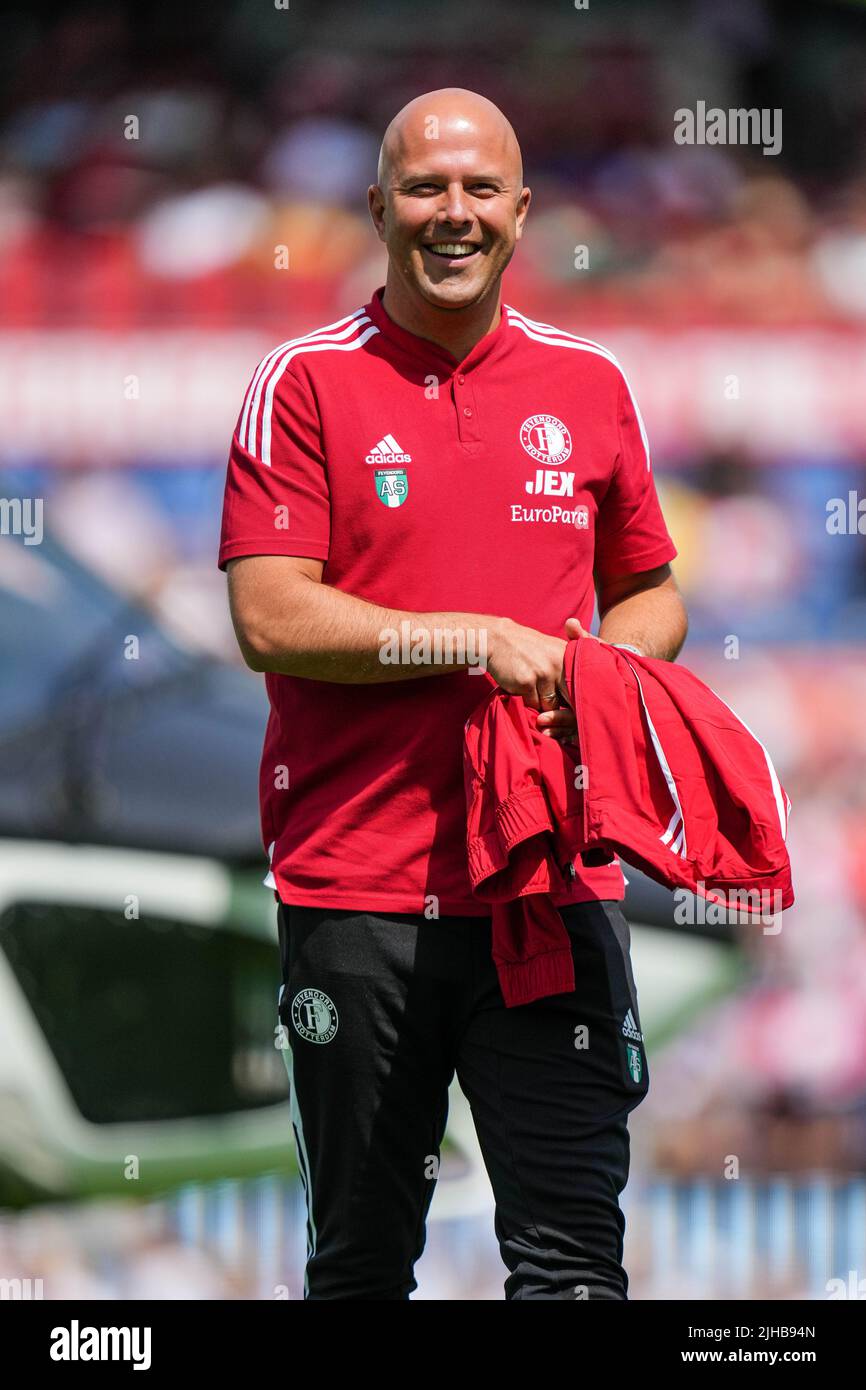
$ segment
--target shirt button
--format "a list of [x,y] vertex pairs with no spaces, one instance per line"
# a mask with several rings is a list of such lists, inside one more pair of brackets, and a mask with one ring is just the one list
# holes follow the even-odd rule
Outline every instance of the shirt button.
[[457,378],[457,383],[462,386],[465,382],[465,376],[460,374]]
[[466,418],[471,418],[473,413],[471,408],[467,407],[463,408],[463,413]]

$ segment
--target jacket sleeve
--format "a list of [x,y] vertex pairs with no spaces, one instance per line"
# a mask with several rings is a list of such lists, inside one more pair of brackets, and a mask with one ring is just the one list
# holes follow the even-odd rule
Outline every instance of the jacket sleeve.
[[618,447],[611,483],[599,507],[596,534],[595,573],[603,580],[654,568],[673,559],[678,554],[666,527],[654,484],[649,445],[641,415],[623,374],[618,367],[619,384],[616,399],[616,436]]

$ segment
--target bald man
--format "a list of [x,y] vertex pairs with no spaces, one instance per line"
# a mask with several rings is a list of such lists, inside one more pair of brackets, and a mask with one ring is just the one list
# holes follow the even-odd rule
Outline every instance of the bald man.
[[[629,1172],[628,1114],[647,1094],[648,1076],[618,862],[586,866],[579,855],[552,896],[568,932],[577,988],[507,1008],[492,957],[490,910],[473,898],[468,877],[462,752],[464,726],[472,710],[496,688],[524,701],[543,736],[565,740],[575,732],[562,666],[567,639],[603,640],[672,661],[686,636],[686,614],[668,564],[676,554],[658,505],[645,430],[622,368],[608,350],[504,304],[501,278],[524,231],[530,200],[515,132],[500,110],[478,93],[449,88],[420,95],[397,114],[385,133],[369,213],[388,254],[387,283],[345,318],[279,345],[257,365],[245,395],[230,450],[219,564],[227,570],[232,618],[246,664],[264,674],[271,707],[261,764],[261,810],[281,951],[280,1038],[291,1084],[292,1119],[308,1214],[305,1299],[406,1299],[415,1288],[454,1074],[469,1101],[494,1195],[507,1299],[626,1299],[621,1194]],[[589,636],[596,594],[601,621],[597,637]]]

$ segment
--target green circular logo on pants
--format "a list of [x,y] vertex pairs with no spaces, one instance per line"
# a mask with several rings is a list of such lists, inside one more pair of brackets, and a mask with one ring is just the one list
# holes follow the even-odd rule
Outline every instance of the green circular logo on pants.
[[308,1041],[319,1044],[329,1043],[336,1033],[338,1026],[338,1017],[336,1008],[331,999],[323,992],[314,988],[309,988],[300,992],[292,1002],[291,1015],[293,1025],[301,1037]]

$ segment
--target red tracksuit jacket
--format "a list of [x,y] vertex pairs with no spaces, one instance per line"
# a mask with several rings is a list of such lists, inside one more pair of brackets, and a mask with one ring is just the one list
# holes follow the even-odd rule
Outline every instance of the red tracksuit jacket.
[[719,697],[684,666],[635,655],[593,639],[574,639],[566,648],[565,675],[580,742],[564,745],[536,730],[537,714],[518,697],[494,690],[478,705],[465,725],[464,754],[469,875],[474,895],[492,906],[493,956],[507,1007],[576,988],[569,937],[549,894],[562,886],[577,853],[603,863],[617,853],[669,888],[684,887],[731,908],[760,913],[786,908],[794,902],[785,838],[790,804],[765,747]]

